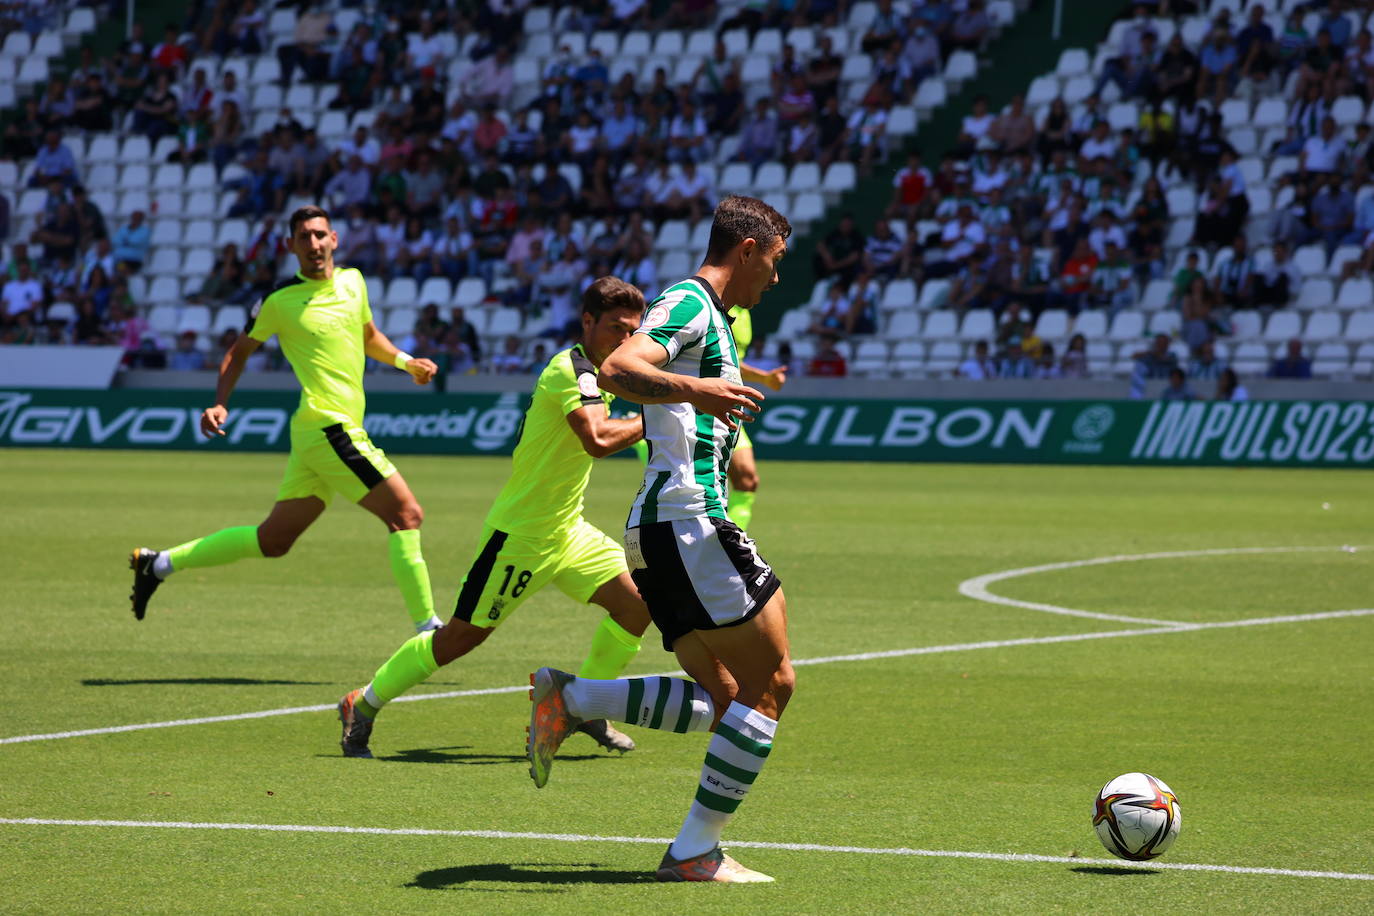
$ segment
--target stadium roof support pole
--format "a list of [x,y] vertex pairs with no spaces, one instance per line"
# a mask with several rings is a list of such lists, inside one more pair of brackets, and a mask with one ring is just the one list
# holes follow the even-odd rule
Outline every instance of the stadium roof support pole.
[[135,19],[135,0],[125,0],[126,12],[126,38],[132,38],[132,32]]
[[1062,22],[1063,0],[1055,0],[1052,24],[1052,40],[1056,42],[1060,41],[1062,33]]

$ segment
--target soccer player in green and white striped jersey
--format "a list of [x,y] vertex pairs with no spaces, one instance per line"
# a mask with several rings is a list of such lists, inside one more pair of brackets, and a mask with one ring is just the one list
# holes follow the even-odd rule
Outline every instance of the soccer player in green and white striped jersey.
[[757,777],[771,750],[779,716],[793,693],[794,677],[788,649],[785,602],[778,578],[746,534],[728,518],[727,475],[739,428],[763,396],[742,383],[740,361],[727,313],[732,304],[751,309],[777,280],[777,265],[786,253],[791,226],[776,210],[755,198],[730,196],[717,206],[705,260],[695,276],[669,287],[650,306],[638,331],[604,361],[598,381],[602,389],[644,405],[644,429],[651,448],[645,478],[629,514],[625,544],[631,574],[657,627],[691,680],[660,677],[597,681],[542,667],[532,677],[532,713],[528,751],[535,785],[545,785],[559,743],[584,720],[602,718],[677,732],[713,730],[695,797],[684,822],[655,873],[663,881],[761,882],[773,880],[726,857],[718,846],[723,829]]

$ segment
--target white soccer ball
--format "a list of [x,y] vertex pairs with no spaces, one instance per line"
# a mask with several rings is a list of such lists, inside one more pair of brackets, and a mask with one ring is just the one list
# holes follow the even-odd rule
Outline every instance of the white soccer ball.
[[1174,843],[1181,826],[1181,811],[1177,797],[1164,782],[1148,774],[1133,772],[1113,778],[1101,789],[1095,801],[1093,825],[1104,847],[1116,857],[1133,861],[1144,861],[1158,857]]

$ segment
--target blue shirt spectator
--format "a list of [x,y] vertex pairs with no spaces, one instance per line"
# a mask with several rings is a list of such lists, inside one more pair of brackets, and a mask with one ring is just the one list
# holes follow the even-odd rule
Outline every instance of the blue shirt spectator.
[[47,131],[45,143],[38,151],[35,158],[35,168],[29,183],[29,187],[41,187],[54,179],[58,179],[68,186],[74,185],[78,178],[76,161],[69,148],[63,143],[57,131]]
[[150,228],[146,222],[144,212],[136,209],[132,214],[128,223],[117,229],[112,238],[114,261],[127,263],[135,270],[141,268],[147,258],[151,235]]
[[623,99],[617,99],[610,115],[605,118],[601,126],[601,134],[609,150],[617,154],[625,150],[638,132],[638,121],[634,114],[628,110]]
[[1302,342],[1297,339],[1293,339],[1288,342],[1286,356],[1273,361],[1267,374],[1268,378],[1285,378],[1308,379],[1312,377],[1311,362],[1302,355]]
[[609,83],[609,71],[602,59],[599,49],[592,49],[588,60],[574,72],[573,77],[574,81],[584,84],[591,92],[599,92]]
[[1339,3],[1332,3],[1331,7],[1320,23],[1319,29],[1325,29],[1330,35],[1331,43],[1339,48],[1344,49],[1350,41],[1352,34],[1352,28],[1350,22],[1344,14]]
[[1214,74],[1221,74],[1227,71],[1237,63],[1238,55],[1235,45],[1226,39],[1222,31],[1218,29],[1213,39],[1204,46],[1200,54],[1200,62],[1203,68]]

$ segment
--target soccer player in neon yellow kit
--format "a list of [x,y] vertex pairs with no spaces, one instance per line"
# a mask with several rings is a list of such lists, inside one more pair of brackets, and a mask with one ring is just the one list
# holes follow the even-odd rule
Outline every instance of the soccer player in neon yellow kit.
[[390,531],[389,550],[393,573],[417,631],[437,627],[428,572],[419,544],[423,511],[401,475],[363,429],[365,399],[362,384],[365,355],[409,373],[417,385],[428,384],[438,369],[434,363],[399,351],[373,323],[365,282],[359,270],[334,265],[338,239],[325,210],[312,206],[299,209],[290,217],[290,250],[298,260],[300,271],[255,305],[249,325],[220,365],[215,404],[202,413],[200,427],[206,437],[225,435],[229,399],[249,356],[275,333],[302,388],[301,400],[290,425],[291,451],[275,505],[261,525],[228,528],[164,551],[135,548],[129,562],[135,573],[131,597],[135,618],[143,619],[149,598],[166,577],[180,570],[224,565],[246,558],[283,556],[324,510],[336,490],[382,520]]
[[[753,445],[746,429],[741,425],[728,472],[731,490],[728,514],[730,519],[742,529],[748,529],[752,519],[753,508],[759,481]],[[741,363],[740,368],[742,381],[763,384],[774,390],[780,390],[786,382],[787,367],[783,365],[766,372],[743,362],[753,339],[751,310],[735,305],[729,311],[732,332]]]
[[[553,356],[540,376],[512,458],[512,473],[489,512],[474,560],[461,586],[452,621],[432,632],[421,633],[403,644],[364,687],[350,692],[338,702],[344,756],[371,757],[369,742],[375,717],[384,705],[483,643],[525,600],[551,582],[579,603],[594,603],[606,609],[581,670],[583,677],[615,679],[636,655],[650,618],[628,569],[623,548],[582,518],[583,497],[594,459],[613,454],[639,441],[644,430],[641,419],[612,419],[606,411],[613,397],[599,390],[596,373],[603,360],[638,328],[645,304],[638,289],[614,277],[602,277],[587,288],[582,297],[582,335],[578,344]],[[633,750],[634,742],[600,718],[579,726],[607,750]]]

